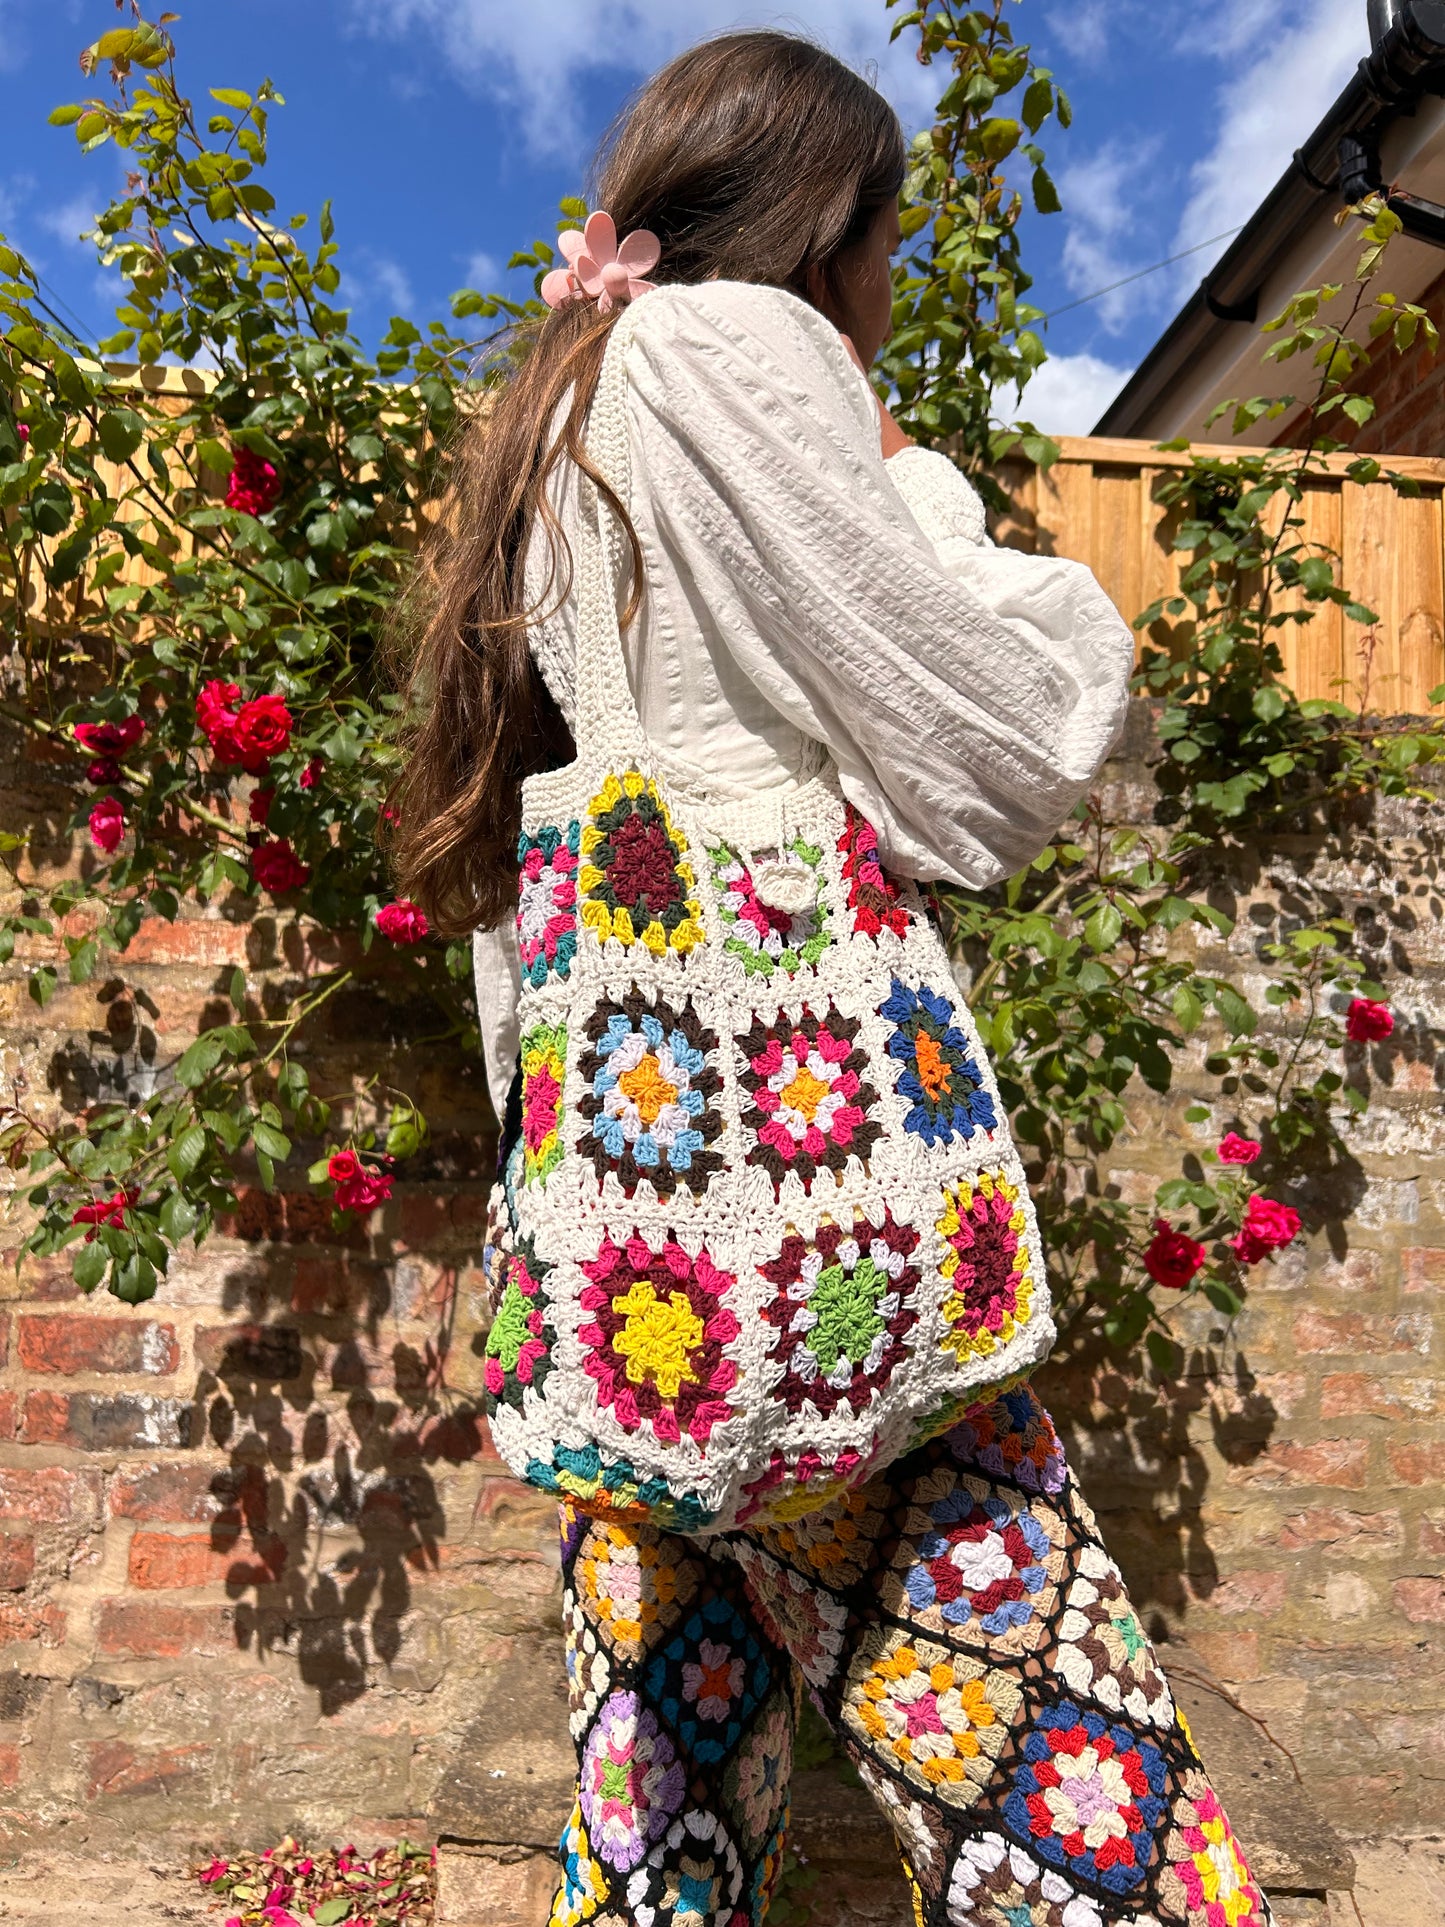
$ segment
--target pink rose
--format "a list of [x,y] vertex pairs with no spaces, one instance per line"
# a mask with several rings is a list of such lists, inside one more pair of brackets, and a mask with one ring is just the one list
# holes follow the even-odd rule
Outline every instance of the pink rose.
[[1259,1156],[1262,1148],[1260,1142],[1243,1137],[1231,1131],[1223,1137],[1217,1148],[1217,1154],[1221,1162],[1241,1166],[1253,1163]]
[[1364,1042],[1379,1041],[1389,1037],[1395,1028],[1393,1014],[1386,1004],[1364,998],[1355,998],[1350,1004],[1346,1019],[1346,1035],[1351,1041]]
[[89,832],[94,846],[106,855],[114,853],[125,833],[125,815],[120,801],[113,797],[103,797],[93,805],[89,814]]
[[88,765],[86,773],[87,779],[92,785],[101,786],[118,783],[121,779],[122,773],[119,763],[113,759],[102,757],[93,761]]
[[94,756],[111,758],[125,754],[138,742],[146,727],[144,720],[138,716],[133,716],[118,724],[109,722],[75,724],[72,732],[77,743]]
[[1243,1224],[1237,1235],[1229,1243],[1241,1263],[1248,1266],[1258,1263],[1271,1252],[1289,1245],[1300,1230],[1300,1215],[1291,1207],[1255,1194],[1248,1201]]
[[299,786],[304,790],[308,790],[314,786],[324,767],[321,759],[313,757],[308,763],[299,780]]
[[297,859],[287,838],[264,841],[251,853],[250,866],[253,877],[259,885],[273,895],[281,895],[300,888],[309,880],[310,869]]
[[429,935],[429,925],[426,916],[411,899],[400,899],[379,909],[375,919],[377,930],[394,942],[408,945],[418,943]]
[[31,432],[28,424],[24,422],[16,422],[16,431],[19,444],[22,450],[27,446]]
[[389,1174],[370,1171],[354,1151],[344,1150],[334,1154],[328,1161],[327,1172],[334,1186],[334,1201],[338,1209],[362,1212],[390,1199],[393,1181]]
[[1183,1289],[1189,1284],[1204,1262],[1206,1248],[1200,1243],[1174,1228],[1163,1218],[1154,1220],[1154,1235],[1143,1257],[1144,1268],[1154,1282],[1172,1289]]
[[271,463],[249,449],[237,448],[233,453],[234,465],[228,480],[226,503],[231,508],[258,517],[268,512],[280,496],[282,484],[276,469]]
[[239,761],[233,733],[236,721],[235,705],[240,693],[238,685],[219,679],[211,679],[196,697],[195,710],[198,725],[208,740],[214,753],[224,762]]

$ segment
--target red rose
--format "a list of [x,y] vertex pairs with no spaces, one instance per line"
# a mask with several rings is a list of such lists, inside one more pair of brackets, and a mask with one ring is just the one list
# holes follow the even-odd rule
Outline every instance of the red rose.
[[133,716],[118,724],[109,722],[75,724],[72,732],[78,744],[94,756],[112,758],[125,754],[138,742],[146,727],[144,720],[138,716]]
[[1293,1208],[1255,1194],[1248,1201],[1243,1224],[1238,1234],[1229,1242],[1241,1264],[1252,1265],[1258,1263],[1271,1252],[1289,1245],[1300,1229],[1300,1216]]
[[250,820],[254,825],[262,826],[266,823],[275,794],[275,789],[273,785],[255,789],[249,799],[248,810]]
[[233,451],[234,465],[229,478],[226,499],[227,506],[254,516],[261,516],[273,507],[281,492],[281,480],[273,464],[248,449],[240,448]]
[[250,865],[253,877],[259,885],[273,895],[281,895],[300,888],[308,881],[311,869],[298,861],[288,839],[282,838],[261,843],[251,854]]
[[1144,1268],[1154,1283],[1173,1289],[1183,1289],[1189,1284],[1204,1262],[1205,1249],[1202,1244],[1176,1229],[1165,1219],[1155,1219],[1153,1227],[1154,1235],[1143,1256]]
[[119,763],[110,758],[98,758],[88,765],[86,773],[87,781],[96,786],[101,786],[117,783],[121,780],[122,772]]
[[[139,1194],[136,1190],[119,1190],[108,1198],[77,1208],[71,1219],[72,1224],[84,1224],[95,1226],[104,1224],[122,1226],[126,1210],[135,1204]],[[95,1234],[93,1229],[86,1234],[85,1243],[92,1242]]]
[[237,718],[234,706],[240,693],[237,685],[218,679],[211,679],[197,696],[195,707],[197,722],[219,760],[226,762],[239,761],[234,731]]
[[379,909],[375,919],[377,930],[396,943],[411,945],[421,941],[429,935],[429,924],[425,915],[414,902],[408,899],[400,899]]
[[333,1155],[328,1161],[327,1172],[334,1185],[334,1202],[340,1210],[364,1211],[390,1198],[393,1180],[389,1175],[368,1170],[354,1151],[344,1150]]
[[24,422],[17,422],[15,427],[20,448],[24,449],[28,443],[31,431],[28,424]]
[[1351,1041],[1364,1042],[1379,1041],[1389,1037],[1395,1028],[1393,1014],[1386,1004],[1363,998],[1355,998],[1350,1004],[1346,1019],[1346,1035]]
[[247,701],[239,708],[227,739],[228,755],[217,749],[223,760],[237,760],[251,774],[259,774],[275,756],[283,752],[289,744],[292,728],[292,719],[282,696],[273,692]]
[[308,763],[300,776],[299,785],[301,789],[308,790],[313,787],[322,771],[323,765],[321,759],[313,757]]
[[1262,1148],[1260,1142],[1243,1137],[1231,1131],[1224,1136],[1217,1148],[1217,1154],[1221,1162],[1228,1164],[1245,1165],[1253,1163],[1258,1157]]
[[113,797],[103,797],[93,805],[89,814],[89,831],[94,846],[106,855],[112,854],[120,844],[125,832],[125,818],[123,808],[119,800]]

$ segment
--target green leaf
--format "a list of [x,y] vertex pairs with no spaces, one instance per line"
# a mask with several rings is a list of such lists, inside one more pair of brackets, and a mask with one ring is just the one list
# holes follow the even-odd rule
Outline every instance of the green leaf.
[[291,1142],[283,1132],[266,1123],[258,1122],[252,1126],[253,1141],[258,1151],[277,1161],[283,1161],[291,1154]]
[[1110,950],[1117,944],[1123,928],[1123,919],[1118,909],[1111,903],[1104,903],[1087,920],[1084,930],[1085,941],[1097,954]]
[[80,1244],[74,1248],[71,1262],[73,1279],[78,1289],[89,1294],[100,1284],[106,1273],[109,1261],[105,1247],[97,1241]]
[[337,1923],[345,1922],[353,1910],[353,1900],[347,1896],[335,1896],[323,1902],[313,1910],[312,1917],[318,1927],[337,1927]]
[[190,1202],[178,1191],[168,1195],[161,1207],[159,1218],[161,1229],[168,1241],[177,1247],[194,1232],[200,1220],[200,1214]]
[[98,436],[103,450],[108,459],[117,464],[125,463],[140,445],[145,433],[145,426],[140,416],[129,408],[119,408],[102,415],[98,424]]
[[185,1128],[174,1140],[167,1151],[167,1164],[178,1183],[184,1184],[196,1169],[205,1153],[208,1141],[206,1131],[198,1123]]

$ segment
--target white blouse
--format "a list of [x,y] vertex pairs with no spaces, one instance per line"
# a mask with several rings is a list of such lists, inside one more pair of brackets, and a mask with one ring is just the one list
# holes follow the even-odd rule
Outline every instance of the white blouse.
[[[629,507],[644,559],[643,602],[625,641],[640,718],[662,761],[704,774],[712,788],[730,795],[798,782],[831,754],[845,794],[877,829],[883,862],[901,874],[980,888],[1029,862],[1085,793],[1124,722],[1134,637],[1083,564],[992,546],[978,495],[944,454],[911,447],[883,461],[875,397],[830,322],[794,294],[768,286],[713,282],[660,288],[642,297],[627,361],[632,487]],[[478,1003],[489,1084],[499,1108],[517,1059],[519,967],[513,930],[506,924],[474,938]],[[532,632],[532,652],[563,715],[572,723],[576,603],[563,576]],[[554,472],[551,497],[570,544],[577,528],[577,471],[565,459]],[[548,587],[547,543],[538,529],[527,556],[529,601]]]

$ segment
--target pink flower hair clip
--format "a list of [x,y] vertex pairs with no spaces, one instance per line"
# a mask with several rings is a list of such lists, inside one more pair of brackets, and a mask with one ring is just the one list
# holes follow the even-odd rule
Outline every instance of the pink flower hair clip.
[[584,230],[566,229],[558,236],[558,246],[569,266],[548,272],[541,284],[541,297],[550,307],[559,308],[576,299],[596,299],[600,313],[607,314],[653,288],[655,284],[643,278],[657,263],[662,252],[659,240],[648,230],[636,230],[618,244],[615,222],[609,214],[600,210],[589,215]]

